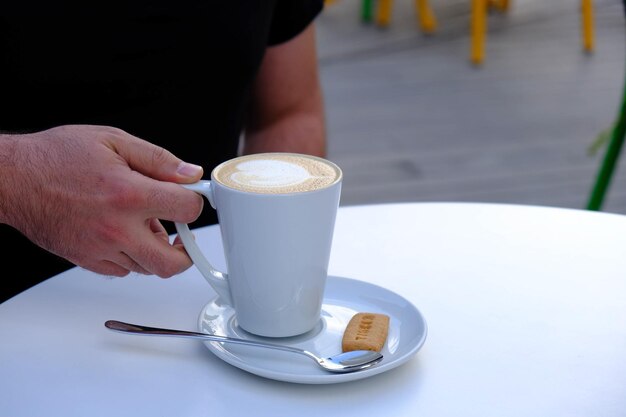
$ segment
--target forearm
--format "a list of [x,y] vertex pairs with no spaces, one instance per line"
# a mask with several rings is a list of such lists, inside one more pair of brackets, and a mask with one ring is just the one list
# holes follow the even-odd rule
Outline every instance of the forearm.
[[10,220],[11,216],[10,207],[11,209],[11,203],[14,199],[16,168],[17,156],[16,135],[0,134],[0,223],[11,224]]
[[303,109],[293,111],[262,125],[257,125],[246,130],[243,150],[244,154],[264,152],[292,152],[309,154],[324,157],[326,156],[326,138],[325,121],[320,97],[312,99],[313,103]]
[[321,156],[326,155],[326,139],[322,92],[318,73],[314,25],[312,24],[297,37],[283,44],[272,47],[267,50],[253,86],[245,132],[243,153],[253,153],[275,151],[306,153]]

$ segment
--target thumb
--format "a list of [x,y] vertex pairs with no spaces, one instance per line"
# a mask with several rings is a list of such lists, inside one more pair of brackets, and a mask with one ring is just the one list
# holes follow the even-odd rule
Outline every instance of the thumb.
[[128,134],[128,140],[123,140],[115,142],[115,149],[120,156],[127,162],[130,168],[152,178],[163,181],[182,183],[191,183],[200,180],[203,174],[203,167],[183,161],[164,148],[153,144],[149,142]]

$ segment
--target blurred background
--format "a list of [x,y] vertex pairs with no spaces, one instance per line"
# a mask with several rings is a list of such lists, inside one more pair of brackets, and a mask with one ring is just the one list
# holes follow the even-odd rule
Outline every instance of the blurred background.
[[[361,0],[329,0],[317,23],[318,49],[326,107],[329,147],[327,157],[342,166],[345,177],[341,205],[417,201],[421,202],[448,201],[529,204],[581,209],[586,206],[606,148],[590,154],[589,149],[601,132],[612,127],[619,113],[626,74],[626,22],[622,0],[594,0],[594,52],[585,54],[581,41],[581,0],[511,0],[507,11],[491,10],[486,17],[485,56],[480,66],[470,62],[470,36],[471,0],[432,0],[428,2],[437,21],[436,31],[426,36],[419,27],[414,0],[391,1],[387,26],[363,20]],[[602,211],[626,214],[626,170],[618,162]]]

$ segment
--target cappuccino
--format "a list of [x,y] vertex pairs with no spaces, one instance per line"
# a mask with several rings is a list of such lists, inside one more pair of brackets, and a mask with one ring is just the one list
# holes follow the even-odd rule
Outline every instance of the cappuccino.
[[225,162],[216,167],[212,174],[213,179],[227,187],[246,192],[269,194],[285,194],[307,192],[323,189],[340,180],[342,175],[341,171],[338,166],[324,159],[303,154],[285,153],[264,153],[242,156]]

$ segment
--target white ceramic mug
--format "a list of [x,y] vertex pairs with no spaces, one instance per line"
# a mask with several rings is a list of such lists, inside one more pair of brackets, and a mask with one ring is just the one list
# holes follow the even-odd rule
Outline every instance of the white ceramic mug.
[[206,258],[195,241],[187,224],[176,222],[176,228],[189,255],[198,269],[225,303],[233,307],[238,325],[249,333],[269,337],[286,337],[301,334],[313,329],[320,319],[335,221],[341,193],[342,171],[336,164],[321,158],[293,153],[266,153],[239,157],[222,163],[211,172],[211,180],[203,180],[185,187],[204,195],[217,212],[224,248],[227,272],[217,271]]

